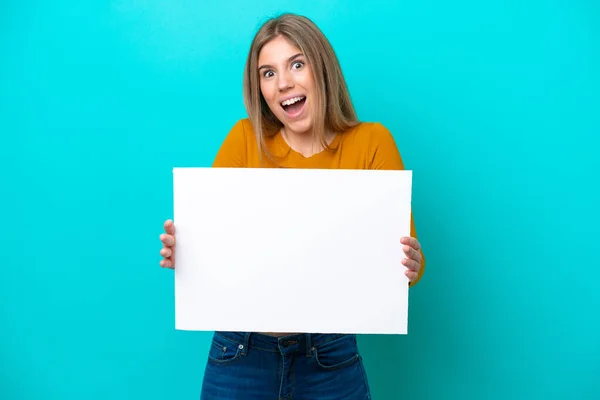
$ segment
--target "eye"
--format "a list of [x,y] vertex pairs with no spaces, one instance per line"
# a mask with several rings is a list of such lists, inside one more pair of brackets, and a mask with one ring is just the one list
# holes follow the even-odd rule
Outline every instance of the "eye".
[[302,68],[304,66],[304,62],[300,61],[296,61],[298,62],[294,62],[292,65],[293,68],[298,69]]
[[268,78],[273,76],[274,74],[275,73],[271,70],[269,70],[263,73],[263,77]]

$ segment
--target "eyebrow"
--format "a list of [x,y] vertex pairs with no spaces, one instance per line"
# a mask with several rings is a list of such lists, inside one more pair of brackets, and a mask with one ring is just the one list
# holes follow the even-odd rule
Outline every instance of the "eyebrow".
[[[288,62],[290,62],[299,57],[303,56],[303,53],[298,53],[288,58]],[[272,66],[268,65],[263,65],[258,68],[259,72],[261,69],[268,68],[273,68]]]

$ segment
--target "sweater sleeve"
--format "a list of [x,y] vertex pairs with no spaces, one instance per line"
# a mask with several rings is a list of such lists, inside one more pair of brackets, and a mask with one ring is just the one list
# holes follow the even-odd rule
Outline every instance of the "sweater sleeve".
[[218,151],[212,166],[216,168],[227,167],[246,167],[247,161],[247,151],[246,136],[243,124],[243,120],[239,120],[231,129],[227,136],[225,138]]
[[[372,125],[371,140],[371,169],[386,170],[404,170],[404,164],[395,140],[390,131],[380,123],[376,123]],[[413,286],[422,278],[425,268],[425,257],[421,247],[420,252],[422,257],[420,270],[417,279],[409,285]],[[417,238],[416,228],[413,216],[411,211],[411,236]]]

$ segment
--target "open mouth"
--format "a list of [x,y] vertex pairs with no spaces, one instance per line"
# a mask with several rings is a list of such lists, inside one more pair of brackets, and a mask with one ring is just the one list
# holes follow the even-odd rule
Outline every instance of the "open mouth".
[[306,102],[306,96],[299,96],[287,100],[281,103],[282,107],[286,113],[292,116],[299,114],[302,110]]

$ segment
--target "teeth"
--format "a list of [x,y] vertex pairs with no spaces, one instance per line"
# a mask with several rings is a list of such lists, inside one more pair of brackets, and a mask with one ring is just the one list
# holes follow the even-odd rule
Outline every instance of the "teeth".
[[287,106],[295,103],[298,101],[302,100],[305,97],[303,96],[299,97],[295,97],[282,102],[281,105],[283,106]]

